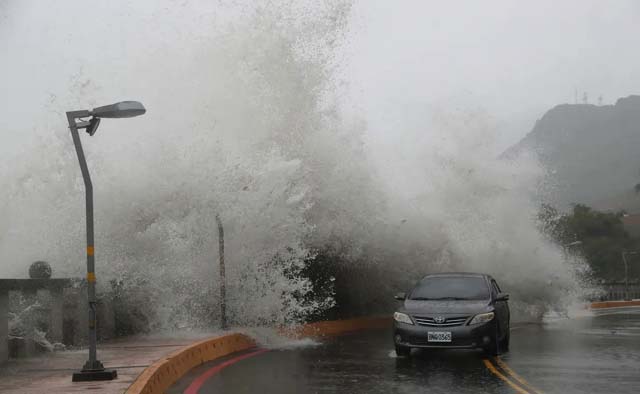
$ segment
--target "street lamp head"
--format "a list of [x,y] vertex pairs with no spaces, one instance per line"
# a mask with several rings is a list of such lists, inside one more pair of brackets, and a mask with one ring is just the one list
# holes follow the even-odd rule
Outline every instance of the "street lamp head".
[[145,107],[139,102],[135,101],[125,101],[95,108],[89,113],[96,118],[126,118],[138,116],[144,114],[146,111]]
[[[100,123],[101,118],[128,118],[138,116],[143,114],[147,111],[140,102],[134,101],[124,101],[109,105],[95,108],[91,111],[85,110],[67,112],[70,128],[77,130],[80,129],[86,129],[86,131],[91,137],[95,134]],[[92,118],[89,120],[83,120],[88,117]]]
[[101,119],[101,118],[96,117],[92,117],[89,121],[89,123],[86,129],[86,132],[91,136],[93,136],[96,132],[100,123]]

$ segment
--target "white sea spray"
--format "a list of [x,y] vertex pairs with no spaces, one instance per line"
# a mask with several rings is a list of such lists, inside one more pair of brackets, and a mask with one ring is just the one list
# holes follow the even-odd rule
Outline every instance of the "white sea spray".
[[[550,307],[561,307],[580,293],[581,284],[560,250],[539,233],[536,218],[538,202],[530,197],[544,175],[537,162],[527,157],[509,162],[499,159],[489,147],[491,127],[484,114],[446,110],[434,115],[437,121],[420,126],[400,122],[396,131],[402,138],[380,140],[376,122],[344,116],[341,73],[342,43],[348,40],[351,3],[345,1],[315,2],[261,1],[247,6],[224,2],[189,4],[166,0],[142,7],[130,2],[102,10],[110,17],[100,21],[77,19],[75,27],[55,16],[74,9],[71,4],[52,10],[48,21],[29,28],[71,38],[58,44],[71,59],[59,64],[51,52],[32,54],[34,61],[51,62],[59,80],[41,89],[49,98],[40,118],[16,132],[33,132],[38,141],[0,162],[0,275],[24,276],[29,263],[40,258],[51,262],[56,276],[81,276],[84,269],[84,196],[79,170],[63,115],[65,110],[87,108],[122,99],[140,99],[149,109],[144,117],[122,120],[105,119],[96,137],[82,136],[95,184],[97,273],[101,291],[116,296],[115,302],[136,311],[130,318],[153,330],[209,326],[218,319],[219,289],[216,214],[224,223],[230,320],[235,325],[279,325],[297,321],[333,306],[338,299],[355,315],[386,311],[392,304],[391,294],[405,289],[424,273],[449,270],[484,271],[497,277],[520,311],[537,316]],[[337,297],[329,290],[320,294],[303,272],[319,253],[335,262]],[[85,28],[93,33],[90,39],[76,32]],[[122,29],[108,28],[114,19]],[[16,26],[15,37],[24,32]]]

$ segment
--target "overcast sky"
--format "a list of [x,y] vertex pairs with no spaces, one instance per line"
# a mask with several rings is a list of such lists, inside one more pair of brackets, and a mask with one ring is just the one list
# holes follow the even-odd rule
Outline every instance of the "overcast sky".
[[360,1],[355,9],[354,28],[356,34],[351,44],[354,55],[352,78],[362,90],[369,118],[384,118],[383,123],[389,123],[402,116],[414,116],[435,107],[482,109],[495,118],[500,128],[499,146],[506,146],[519,140],[546,110],[558,104],[574,101],[574,89],[578,90],[580,101],[585,90],[591,103],[597,103],[598,96],[602,95],[604,104],[613,103],[619,97],[640,93],[640,1],[541,0],[527,1],[417,1]]
[[[601,94],[606,105],[620,97],[640,93],[640,2],[631,0],[603,1],[424,1],[360,0],[355,6],[346,46],[348,63],[345,74],[358,102],[352,104],[362,111],[375,133],[392,137],[395,125],[407,119],[426,123],[434,110],[482,110],[495,120],[498,134],[496,146],[501,149],[517,141],[532,128],[533,122],[552,106],[573,101],[576,88],[580,98],[585,90],[593,104]],[[121,26],[119,19],[131,21],[131,15],[156,6],[148,2],[128,2],[121,12],[114,1],[96,3],[69,13],[64,1],[54,2],[17,0],[0,0],[0,80],[2,88],[0,99],[0,135],[4,154],[26,145],[31,130],[36,126],[34,117],[57,92],[68,90],[74,68],[81,69],[85,52],[92,53],[87,46],[100,47],[106,55],[104,59],[93,59],[123,68],[134,68],[135,64],[127,64],[125,31],[134,40],[142,34],[148,39],[154,32],[146,32],[144,26]],[[196,25],[189,22],[199,12],[189,12],[190,3],[184,2],[174,16],[184,30]],[[118,58],[108,58],[115,48],[124,51]],[[173,11],[165,8],[164,17],[171,17]],[[93,36],[99,28],[103,35]],[[177,30],[163,33],[179,34]]]

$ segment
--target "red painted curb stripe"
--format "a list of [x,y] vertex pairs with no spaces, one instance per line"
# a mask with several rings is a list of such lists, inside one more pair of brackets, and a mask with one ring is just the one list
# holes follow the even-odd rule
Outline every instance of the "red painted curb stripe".
[[215,366],[205,372],[196,378],[182,394],[197,394],[206,381],[214,375],[218,373],[223,369],[238,362],[251,357],[264,353],[268,351],[268,349],[261,349],[256,351],[233,358]]

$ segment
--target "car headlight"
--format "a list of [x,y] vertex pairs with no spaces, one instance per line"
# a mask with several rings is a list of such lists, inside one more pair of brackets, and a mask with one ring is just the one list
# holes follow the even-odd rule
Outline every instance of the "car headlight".
[[487,312],[489,313],[485,313],[479,314],[473,317],[469,324],[471,325],[485,323],[491,321],[494,317],[495,316],[494,312]]
[[407,324],[411,324],[412,325],[414,324],[410,317],[406,314],[398,312],[395,312],[394,315],[394,319],[395,321]]

